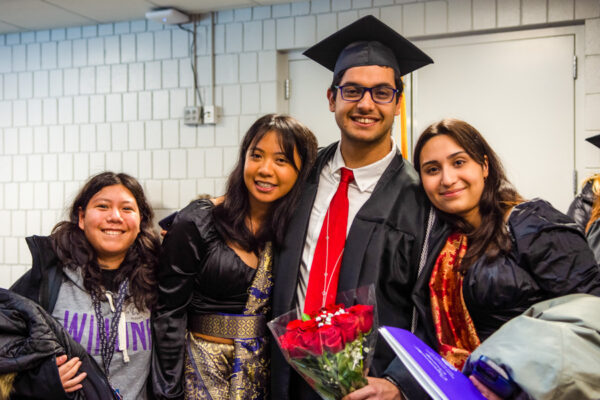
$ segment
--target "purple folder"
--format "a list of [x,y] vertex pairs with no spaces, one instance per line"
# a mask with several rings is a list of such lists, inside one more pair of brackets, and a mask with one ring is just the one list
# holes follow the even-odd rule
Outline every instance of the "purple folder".
[[452,400],[456,399],[467,400],[485,400],[485,398],[470,381],[466,376],[445,360],[436,352],[409,331],[399,328],[384,326],[379,329],[380,333],[414,377],[432,398],[436,400]]

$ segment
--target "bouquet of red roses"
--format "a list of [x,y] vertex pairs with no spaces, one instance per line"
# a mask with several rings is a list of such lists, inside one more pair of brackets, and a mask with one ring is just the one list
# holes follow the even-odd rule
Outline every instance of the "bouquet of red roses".
[[[298,319],[298,311],[292,311],[279,317],[268,324],[282,351],[288,362],[324,400],[337,400],[367,384],[366,375],[373,353],[377,333],[373,286],[337,295],[343,303],[325,307],[313,315],[304,314]],[[358,303],[356,297],[363,297],[363,302]],[[352,298],[354,301],[342,301]]]

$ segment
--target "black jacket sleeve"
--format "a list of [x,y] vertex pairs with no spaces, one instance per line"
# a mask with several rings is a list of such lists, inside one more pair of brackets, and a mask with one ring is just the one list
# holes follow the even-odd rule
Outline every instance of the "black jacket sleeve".
[[162,248],[159,265],[158,280],[158,303],[153,314],[153,324],[154,344],[152,376],[154,394],[160,399],[183,399],[183,378],[185,343],[185,336],[187,325],[187,308],[192,299],[194,288],[195,277],[199,267],[203,263],[206,245],[200,234],[199,229],[192,215],[183,209],[165,237]]
[[596,197],[593,190],[593,181],[588,181],[579,194],[575,198],[570,205],[567,214],[570,217],[576,222],[582,232],[584,232],[589,220],[594,201]]
[[520,266],[528,270],[541,289],[552,296],[560,296],[573,293],[586,293],[600,295],[600,269],[584,236],[570,218],[553,208],[544,200],[531,201],[529,206],[521,208],[516,207],[514,212],[521,214],[514,218],[510,218],[510,228],[513,233]]
[[33,236],[25,238],[32,256],[32,268],[11,286],[10,290],[23,296],[41,305],[47,312],[52,313],[57,299],[63,276],[61,262],[53,250],[52,239],[46,236]]

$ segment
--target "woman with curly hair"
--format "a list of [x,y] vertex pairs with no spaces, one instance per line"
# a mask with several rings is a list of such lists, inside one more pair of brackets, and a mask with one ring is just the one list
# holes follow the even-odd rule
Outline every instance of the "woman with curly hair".
[[[75,340],[85,348],[101,367],[114,391],[126,399],[147,399],[146,382],[150,371],[151,349],[151,335],[150,312],[156,302],[156,272],[159,243],[158,237],[152,226],[153,212],[139,183],[132,177],[122,173],[104,172],[92,177],[82,188],[70,207],[69,219],[56,224],[49,237],[34,236],[27,239],[33,260],[32,269],[13,285],[12,290],[37,302],[62,325]],[[59,383],[67,393],[79,391],[87,374],[78,372],[82,362],[76,358],[67,360],[65,355],[57,357]]]
[[160,399],[268,399],[269,369],[266,317],[270,309],[272,246],[278,246],[282,241],[289,219],[296,207],[302,184],[306,179],[316,156],[317,142],[311,131],[295,119],[284,115],[269,114],[260,118],[249,128],[241,143],[238,161],[229,178],[225,195],[214,199],[196,200],[179,212],[164,238],[159,267],[159,299],[153,318],[155,352],[153,356],[153,382],[155,395]]

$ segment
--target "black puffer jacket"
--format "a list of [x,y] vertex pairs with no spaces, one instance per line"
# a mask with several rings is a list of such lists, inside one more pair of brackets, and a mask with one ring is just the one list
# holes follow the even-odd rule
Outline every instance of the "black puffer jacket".
[[[512,252],[500,256],[491,262],[483,256],[469,268],[463,280],[463,297],[480,339],[484,340],[498,329],[504,323],[520,314],[535,303],[564,295],[575,293],[586,293],[600,296],[600,269],[583,234],[569,218],[551,206],[548,202],[539,199],[535,199],[515,206],[508,220],[508,226],[513,242]],[[433,264],[423,271],[415,289],[417,309],[422,310],[419,321],[430,328],[426,340],[435,347],[437,342],[433,328],[428,284]]]
[[572,202],[566,214],[572,218],[573,218],[582,231],[585,231],[586,226],[590,218],[592,208],[596,196],[593,191],[593,180],[589,180],[585,185],[580,193],[575,198]]
[[[17,373],[10,399],[111,399],[115,398],[108,382],[96,363],[78,343],[74,341],[61,325],[38,304],[11,291],[0,288],[0,375]],[[83,382],[83,388],[71,394],[64,393],[56,364],[56,356],[66,354],[68,358],[79,357],[82,363],[79,372],[86,372],[87,376]]]
[[[504,254],[492,261],[482,257],[469,268],[463,280],[463,297],[480,339],[485,340],[506,322],[520,314],[537,302],[573,293],[586,293],[600,296],[600,269],[582,233],[571,219],[554,208],[546,201],[535,199],[515,206],[508,220],[508,226],[514,246],[509,254]],[[429,282],[434,264],[429,262],[418,278],[412,297],[419,316],[416,334],[434,349],[438,348],[431,309]],[[416,386],[416,382],[405,375],[399,383],[411,400],[429,398]],[[429,249],[436,259],[446,239],[429,241]],[[395,359],[391,367],[404,368],[399,359]]]

